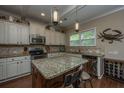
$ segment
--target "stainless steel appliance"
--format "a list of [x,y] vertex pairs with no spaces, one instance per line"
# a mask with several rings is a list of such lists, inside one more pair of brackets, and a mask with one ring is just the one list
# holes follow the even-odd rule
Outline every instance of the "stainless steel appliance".
[[37,34],[33,34],[31,35],[30,36],[30,44],[45,44],[46,43],[46,39],[45,36],[42,36]]
[[31,56],[32,61],[33,60],[37,59],[46,58],[47,57],[47,53],[45,53],[44,49],[40,48],[31,48],[29,51],[29,52]]

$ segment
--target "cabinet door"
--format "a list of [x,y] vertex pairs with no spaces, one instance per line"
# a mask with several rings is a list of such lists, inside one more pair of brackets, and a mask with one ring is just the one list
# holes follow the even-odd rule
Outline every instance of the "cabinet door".
[[7,23],[8,31],[9,40],[9,44],[18,44],[18,40],[17,31],[18,33],[17,29],[17,25],[13,23]]
[[19,74],[23,74],[26,73],[31,72],[31,62],[29,61],[21,61],[20,64],[19,70]]
[[54,31],[50,31],[50,44],[52,45],[56,45],[55,38],[56,40],[55,36],[55,32]]
[[16,76],[17,74],[18,76],[18,66],[19,62],[15,61],[11,62],[7,62],[6,69],[7,74],[7,78]]
[[23,44],[29,44],[29,27],[27,26],[22,25],[21,28],[20,34],[21,32],[20,36],[21,35],[20,43]]
[[50,45],[51,42],[50,37],[50,31],[46,30],[45,32],[46,40],[46,45]]
[[7,78],[6,77],[6,62],[0,62],[0,80]]
[[1,21],[0,22],[0,44],[4,44],[5,43],[4,38],[5,40],[5,23]]
[[62,33],[60,33],[60,45],[65,45],[65,35]]

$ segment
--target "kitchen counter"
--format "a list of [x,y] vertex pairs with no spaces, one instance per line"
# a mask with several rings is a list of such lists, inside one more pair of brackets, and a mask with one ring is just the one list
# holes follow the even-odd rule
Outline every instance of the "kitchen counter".
[[25,56],[29,56],[29,54],[15,54],[13,55],[0,55],[0,59],[4,58],[8,58],[17,57]]
[[79,57],[70,56],[68,55],[64,55],[64,56],[49,58],[40,59],[36,60],[33,60],[32,63],[38,70],[43,76],[45,79],[51,79],[63,74],[64,73],[65,73],[79,66],[88,62],[86,59],[83,59]]
[[104,54],[98,53],[93,53],[87,52],[83,52],[82,55],[86,55],[89,56],[87,55],[92,56],[100,57],[104,56]]

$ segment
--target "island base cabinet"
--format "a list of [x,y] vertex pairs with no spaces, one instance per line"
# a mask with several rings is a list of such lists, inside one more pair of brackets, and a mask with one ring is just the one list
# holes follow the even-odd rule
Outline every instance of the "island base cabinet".
[[80,67],[75,68],[72,70],[61,75],[51,79],[45,79],[43,76],[33,64],[32,65],[32,87],[35,88],[59,88],[63,87],[64,81],[65,74],[66,75],[72,73],[78,70],[79,68]]

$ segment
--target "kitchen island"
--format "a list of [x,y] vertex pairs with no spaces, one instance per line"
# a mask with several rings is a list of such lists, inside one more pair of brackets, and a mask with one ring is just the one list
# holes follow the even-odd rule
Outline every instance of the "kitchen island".
[[88,62],[86,59],[82,59],[81,57],[70,56],[68,55],[64,55],[64,56],[49,58],[47,58],[35,60],[32,61],[32,87],[41,87],[45,88],[56,87],[61,87],[64,82],[64,76],[70,73],[74,73],[73,72],[78,70],[80,66]]

